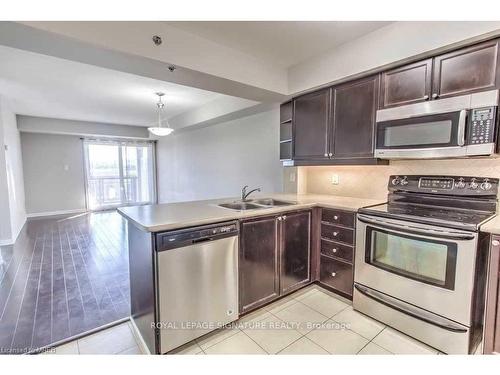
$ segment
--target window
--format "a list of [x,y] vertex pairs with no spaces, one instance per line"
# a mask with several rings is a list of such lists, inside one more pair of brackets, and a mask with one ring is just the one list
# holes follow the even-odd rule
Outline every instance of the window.
[[94,210],[106,209],[125,205],[148,204],[154,202],[155,190],[153,159],[153,144],[148,142],[99,141],[84,140],[86,176],[87,204],[89,209]]

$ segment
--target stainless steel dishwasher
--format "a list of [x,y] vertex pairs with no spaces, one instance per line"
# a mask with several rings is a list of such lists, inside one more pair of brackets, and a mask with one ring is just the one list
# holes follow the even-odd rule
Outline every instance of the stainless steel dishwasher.
[[165,353],[228,323],[238,319],[238,222],[227,222],[156,234],[157,245],[158,315],[160,338],[160,352]]

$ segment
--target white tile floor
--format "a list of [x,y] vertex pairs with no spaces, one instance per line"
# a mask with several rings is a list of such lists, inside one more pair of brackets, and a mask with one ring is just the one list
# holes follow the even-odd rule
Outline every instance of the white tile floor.
[[[438,354],[436,350],[353,310],[348,301],[315,285],[306,288],[248,315],[237,321],[235,326],[214,332],[175,350],[172,354]],[[130,322],[122,324],[55,348],[53,352],[57,354],[142,354],[134,336]]]

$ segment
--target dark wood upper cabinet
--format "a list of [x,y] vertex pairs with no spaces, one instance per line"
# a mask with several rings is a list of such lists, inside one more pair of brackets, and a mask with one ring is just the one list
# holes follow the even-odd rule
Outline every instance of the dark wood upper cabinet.
[[297,289],[310,281],[310,255],[311,233],[311,211],[307,211],[283,215],[281,222],[281,241],[280,264],[280,286],[281,294],[285,294]]
[[492,236],[490,248],[489,269],[489,275],[487,283],[487,296],[485,316],[484,339],[484,353],[495,353],[500,354],[500,236]]
[[493,40],[439,56],[435,57],[434,61],[433,84],[432,99],[442,98],[469,93],[470,92],[494,89],[498,87],[499,82],[499,71],[498,40]]
[[332,98],[333,116],[333,130],[331,140],[330,150],[333,154],[333,158],[368,158],[373,157],[375,117],[378,104],[379,76],[378,75],[352,82],[336,87]]
[[272,216],[245,221],[241,221],[240,232],[239,271],[239,296],[240,314],[256,308],[270,301],[279,296],[278,253],[278,227],[276,217]]
[[293,127],[294,134],[293,137],[293,147],[294,159],[328,159],[328,143],[330,96],[330,89],[325,89],[302,96],[294,100]]
[[382,108],[410,104],[425,101],[429,99],[431,95],[432,65],[432,58],[421,61],[381,73],[381,96],[380,103]]

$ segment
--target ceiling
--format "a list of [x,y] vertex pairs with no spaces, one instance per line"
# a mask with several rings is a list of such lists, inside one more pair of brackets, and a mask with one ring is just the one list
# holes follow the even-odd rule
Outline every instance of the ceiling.
[[66,119],[143,126],[152,125],[156,119],[156,104],[157,98],[154,93],[160,91],[165,92],[166,116],[170,118],[225,95],[143,77],[21,50],[0,46],[0,94],[8,99],[11,109],[17,114]]
[[325,52],[342,44],[355,39],[387,25],[392,22],[378,21],[182,21],[175,21],[168,24],[198,36],[240,51],[266,61],[286,67],[290,67],[311,57]]

